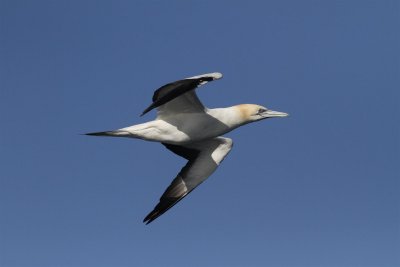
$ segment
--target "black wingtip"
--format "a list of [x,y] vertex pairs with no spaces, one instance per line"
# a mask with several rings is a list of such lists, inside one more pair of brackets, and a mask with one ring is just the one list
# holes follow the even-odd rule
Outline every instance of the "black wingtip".
[[145,223],[147,225],[154,221],[156,219],[164,213],[160,213],[160,211],[155,209],[152,211],[144,218],[143,223]]
[[144,110],[140,116],[141,117],[147,113],[154,108],[154,104],[152,104]]
[[146,226],[147,225],[151,223],[153,221],[149,219],[146,220],[145,218],[143,221],[143,224],[144,222]]

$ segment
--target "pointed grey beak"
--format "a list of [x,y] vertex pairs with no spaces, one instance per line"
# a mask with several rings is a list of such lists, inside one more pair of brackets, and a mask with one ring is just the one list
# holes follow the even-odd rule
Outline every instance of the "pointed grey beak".
[[266,118],[281,117],[285,117],[289,116],[289,114],[282,112],[270,110],[268,110],[261,115]]

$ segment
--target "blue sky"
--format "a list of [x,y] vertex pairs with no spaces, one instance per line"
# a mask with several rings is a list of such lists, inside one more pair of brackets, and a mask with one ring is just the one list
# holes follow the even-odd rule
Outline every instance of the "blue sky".
[[[82,1],[4,1],[0,2],[1,29],[0,92],[0,266],[64,267],[115,266],[264,266],[289,267],[312,266],[330,267],[367,266],[391,267],[400,265],[399,123],[400,75],[399,30],[400,10],[398,1]],[[227,135],[236,142],[233,149],[216,173],[183,201],[147,227],[142,222],[143,217],[153,208],[161,194],[185,162],[158,144],[136,140],[87,137],[80,133],[114,129],[150,120],[154,117],[154,111],[143,117],[138,116],[150,102],[153,91],[165,83],[189,76],[215,71],[223,72],[224,78],[201,88],[198,95],[208,107],[220,107],[243,103],[255,103],[290,113],[290,118],[269,120],[245,126]]]

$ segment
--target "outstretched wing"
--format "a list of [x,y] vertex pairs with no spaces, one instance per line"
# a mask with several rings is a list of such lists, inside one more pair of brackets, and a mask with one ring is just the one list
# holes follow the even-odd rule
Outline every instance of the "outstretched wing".
[[170,83],[163,86],[155,91],[152,99],[153,103],[145,109],[141,115],[142,116],[154,108],[158,108],[158,115],[166,115],[172,113],[196,112],[200,112],[204,110],[204,107],[198,98],[194,90],[198,87],[207,83],[207,82],[222,78],[222,73],[209,73],[188,78]]
[[231,139],[222,137],[218,137],[213,139],[199,142],[188,146],[181,146],[168,144],[164,144],[167,148],[176,154],[188,160],[188,162],[182,169],[166,190],[161,197],[159,202],[152,211],[145,217],[144,221],[147,225],[176,204],[210,176],[216,169],[231,149],[233,143]]

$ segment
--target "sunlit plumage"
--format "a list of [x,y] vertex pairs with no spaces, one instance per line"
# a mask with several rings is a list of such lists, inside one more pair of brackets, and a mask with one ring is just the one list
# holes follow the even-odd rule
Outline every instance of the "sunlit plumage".
[[161,197],[159,202],[151,212],[145,217],[144,222],[148,224],[164,213],[187,195],[213,173],[232,148],[233,140],[221,136],[244,124],[274,117],[285,117],[289,114],[270,110],[262,106],[251,104],[243,104],[230,107],[209,109],[202,105],[195,92],[195,88],[222,77],[222,73],[209,73],[188,78],[167,84],[155,91],[152,104],[144,110],[143,115],[157,107],[157,116],[155,120],[111,131],[88,133],[87,135],[137,138],[149,141],[159,142],[172,152],[188,160],[187,164],[181,170]]

